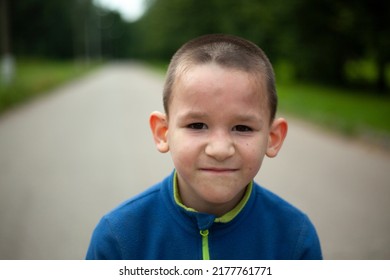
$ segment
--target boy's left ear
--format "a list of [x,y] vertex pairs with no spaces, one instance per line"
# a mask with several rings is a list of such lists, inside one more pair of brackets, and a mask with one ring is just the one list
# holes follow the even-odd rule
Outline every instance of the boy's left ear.
[[275,157],[278,153],[281,148],[288,131],[288,125],[286,120],[282,118],[279,118],[274,120],[271,126],[269,134],[268,145],[266,153],[267,156],[271,158]]

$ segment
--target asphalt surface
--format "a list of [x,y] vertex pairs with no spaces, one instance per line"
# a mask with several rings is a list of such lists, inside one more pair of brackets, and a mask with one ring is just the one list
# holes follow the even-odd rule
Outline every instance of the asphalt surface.
[[[103,214],[127,198],[132,196],[165,177],[173,168],[169,154],[160,154],[155,148],[148,124],[149,113],[156,109],[162,111],[161,97],[163,77],[138,64],[119,63],[106,66],[85,77],[61,87],[40,99],[20,107],[0,117],[0,259],[84,259],[92,230]],[[390,259],[390,155],[387,151],[324,131],[313,125],[287,116],[290,126],[286,142],[277,158],[265,160],[256,181],[289,201],[308,214],[315,225],[321,240],[325,259]]]

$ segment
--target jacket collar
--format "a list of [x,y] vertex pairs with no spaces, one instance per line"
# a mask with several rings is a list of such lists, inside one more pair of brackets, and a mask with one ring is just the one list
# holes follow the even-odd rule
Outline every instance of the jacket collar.
[[202,230],[210,228],[213,223],[228,223],[232,221],[243,209],[247,203],[249,199],[252,192],[253,184],[252,180],[248,185],[246,191],[243,197],[239,203],[231,210],[222,216],[217,218],[215,215],[204,213],[199,212],[192,208],[190,208],[184,205],[181,200],[177,182],[177,173],[175,169],[173,176],[173,192],[174,200],[177,206],[184,212],[188,215],[196,219],[198,224],[198,229]]

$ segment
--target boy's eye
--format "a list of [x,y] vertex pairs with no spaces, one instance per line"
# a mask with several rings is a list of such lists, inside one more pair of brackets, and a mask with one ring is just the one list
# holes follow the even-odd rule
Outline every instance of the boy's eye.
[[253,131],[252,128],[249,127],[245,125],[238,125],[234,127],[233,130],[233,131],[244,132],[249,132]]
[[203,123],[191,123],[193,124],[189,124],[187,127],[191,129],[197,130],[206,129],[207,127],[207,125]]

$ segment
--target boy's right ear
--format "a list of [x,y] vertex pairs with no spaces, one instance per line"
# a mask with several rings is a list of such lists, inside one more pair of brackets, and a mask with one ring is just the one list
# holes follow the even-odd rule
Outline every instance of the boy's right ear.
[[156,146],[159,152],[164,153],[168,152],[169,151],[169,147],[167,139],[168,128],[168,124],[167,117],[165,114],[156,111],[156,112],[151,113],[149,121],[150,126]]

